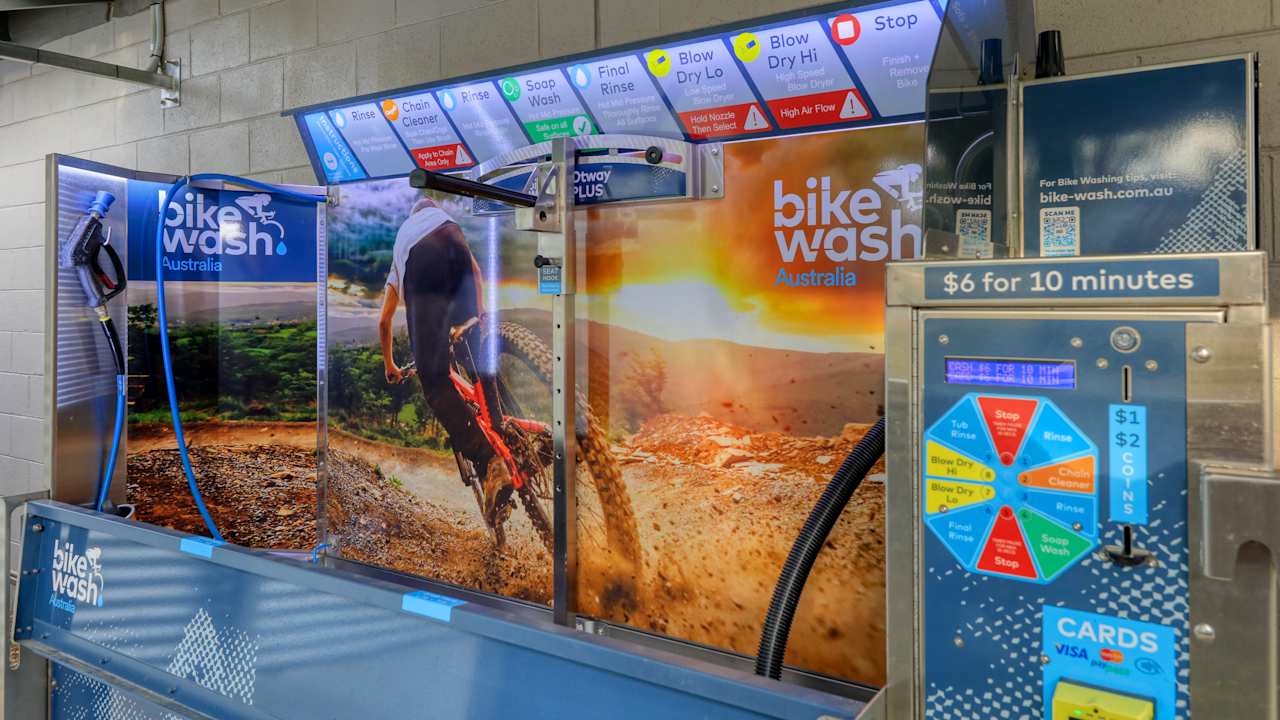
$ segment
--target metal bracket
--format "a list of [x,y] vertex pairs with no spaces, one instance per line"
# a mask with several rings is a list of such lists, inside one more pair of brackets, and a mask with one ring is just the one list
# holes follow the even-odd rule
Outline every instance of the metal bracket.
[[[715,199],[724,197],[725,180],[723,147],[720,143],[693,144],[673,139],[639,135],[603,134],[554,139],[519,148],[485,161],[471,170],[468,175],[475,181],[510,186],[523,177],[522,192],[540,197],[552,194],[544,191],[548,173],[559,161],[553,154],[554,143],[561,142],[572,152],[574,167],[586,169],[603,164],[643,165],[665,173],[676,172],[686,179],[681,193],[606,200],[609,205]],[[507,214],[511,208],[488,203],[477,203],[473,212],[479,215]],[[517,208],[517,229],[556,232],[535,225],[529,213],[523,213]],[[548,208],[547,221],[557,215]]]
[[164,61],[162,68],[163,74],[174,79],[173,88],[161,88],[161,107],[166,108],[173,108],[181,106],[181,90],[182,72],[181,59]]
[[697,199],[720,199],[724,197],[725,175],[723,146],[719,143],[692,146],[695,160],[694,171],[695,177],[698,184]]
[[562,233],[566,220],[565,213],[561,212],[559,187],[561,163],[554,161],[539,164],[530,177],[529,188],[537,198],[534,206],[529,208],[516,208],[515,229],[547,233]]

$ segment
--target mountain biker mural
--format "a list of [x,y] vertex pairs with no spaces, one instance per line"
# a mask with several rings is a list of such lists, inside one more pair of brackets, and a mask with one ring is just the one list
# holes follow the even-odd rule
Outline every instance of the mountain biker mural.
[[[578,612],[712,646],[751,654],[778,570],[807,512],[838,462],[882,412],[883,266],[889,259],[919,254],[921,129],[907,125],[726,144],[724,198],[652,205],[602,205],[578,209],[580,253],[578,340]],[[328,343],[330,472],[326,511],[331,532],[345,557],[541,603],[552,600],[551,310],[533,267],[538,238],[515,228],[511,215],[474,215],[471,199],[416,191],[401,179],[347,184],[329,215]],[[872,684],[883,678],[883,487],[872,474],[834,531],[809,580],[789,645],[788,663]],[[389,286],[402,227],[417,228],[413,208],[455,225],[453,268],[476,281],[443,284],[451,299],[432,332],[434,354],[428,357],[395,285]],[[466,408],[461,432],[430,395],[447,392]],[[474,432],[481,447],[468,446],[462,432]],[[422,374],[433,364],[431,390]]]
[[[401,179],[345,186],[341,204],[332,209],[328,294],[330,466],[327,515],[336,546],[347,557],[547,604],[551,603],[551,558],[553,550],[553,491],[551,413],[552,362],[549,303],[520,282],[537,249],[532,238],[492,219],[471,216],[469,201],[448,195],[423,196]],[[640,553],[634,516],[604,429],[592,415],[583,397],[579,409],[578,455],[580,531],[585,547],[614,558],[614,588],[632,588]],[[361,502],[371,487],[382,493],[378,503]]]

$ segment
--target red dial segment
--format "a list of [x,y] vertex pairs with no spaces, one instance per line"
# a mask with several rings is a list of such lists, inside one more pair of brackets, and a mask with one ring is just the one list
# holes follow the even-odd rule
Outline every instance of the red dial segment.
[[1037,573],[1020,527],[1013,511],[1009,506],[1002,506],[999,512],[977,565],[978,569],[989,572],[1033,579],[1037,578]]
[[1029,427],[1038,402],[1033,399],[1002,397],[979,397],[978,402],[1000,461],[1007,466],[1012,465]]

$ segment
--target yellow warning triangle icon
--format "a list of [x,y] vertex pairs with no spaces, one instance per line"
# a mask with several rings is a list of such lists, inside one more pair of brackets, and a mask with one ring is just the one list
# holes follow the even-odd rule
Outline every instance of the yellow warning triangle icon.
[[869,115],[869,111],[854,91],[851,91],[847,93],[843,106],[839,114],[840,119],[856,119],[863,118]]
[[455,155],[454,164],[459,166],[469,164],[471,163],[471,159],[462,145],[457,145]]
[[768,124],[756,105],[751,105],[743,127],[744,130],[759,130],[768,128]]

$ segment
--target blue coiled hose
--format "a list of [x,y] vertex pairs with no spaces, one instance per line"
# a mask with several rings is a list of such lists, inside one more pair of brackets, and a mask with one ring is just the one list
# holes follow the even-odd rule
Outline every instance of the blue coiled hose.
[[183,468],[191,495],[206,526],[215,540],[222,541],[222,537],[202,498],[191,464],[180,417],[170,353],[164,285],[164,248],[163,243],[165,220],[169,203],[191,183],[203,181],[221,181],[266,192],[304,202],[324,202],[326,197],[302,193],[245,178],[215,173],[201,173],[182,178],[172,184],[159,206],[155,248],[155,276],[157,299],[157,321],[159,328],[164,373],[173,427]]

